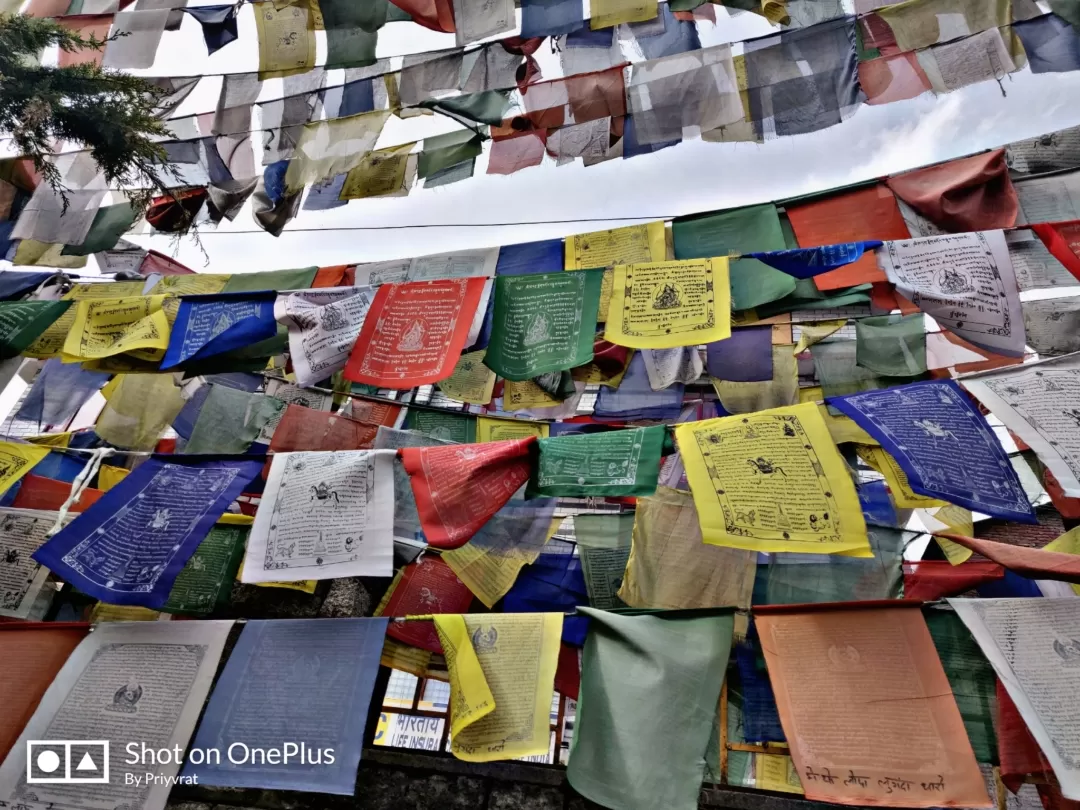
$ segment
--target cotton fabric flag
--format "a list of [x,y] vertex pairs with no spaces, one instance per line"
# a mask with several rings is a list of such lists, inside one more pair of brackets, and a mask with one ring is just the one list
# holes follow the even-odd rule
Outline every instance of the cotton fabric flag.
[[901,508],[933,508],[947,505],[945,501],[920,495],[912,490],[903,467],[886,451],[879,446],[856,445],[856,450],[860,458],[872,468],[883,475],[888,486],[890,494],[895,505]]
[[594,3],[590,3],[590,26],[591,30],[605,29],[623,23],[637,22],[654,19],[658,13],[658,5],[656,0],[598,0]]
[[491,401],[496,380],[496,374],[485,365],[486,349],[461,355],[451,376],[438,383],[439,389],[448,397],[454,400],[471,404],[486,405]]
[[536,499],[528,501],[511,501],[496,513],[465,545],[443,553],[443,559],[476,597],[490,609],[506,595],[514,584],[521,569],[536,560],[561,523],[561,519],[554,518],[556,499]]
[[387,622],[380,618],[343,618],[248,621],[216,684],[192,746],[229,749],[233,745],[272,749],[281,745],[280,740],[292,736],[306,741],[306,757],[278,763],[252,761],[239,763],[223,756],[220,763],[186,764],[183,773],[198,779],[199,783],[225,787],[251,787],[352,795]]
[[650,386],[654,390],[661,390],[676,383],[685,384],[695,383],[701,376],[704,369],[704,364],[697,346],[693,345],[668,349],[642,350],[643,357]]
[[1045,549],[1041,549],[942,532],[936,534],[983,556],[1005,567],[1011,572],[1029,579],[1043,579],[1080,585],[1080,558],[1073,554]]
[[1011,3],[1006,0],[994,0],[988,4],[968,0],[923,0],[921,2],[890,5],[877,9],[877,14],[888,26],[900,50],[909,51],[928,47],[935,44],[973,35],[990,28],[1006,27],[1012,22]]
[[558,614],[544,613],[531,615],[511,614],[435,616],[435,624],[443,646],[451,681],[451,752],[459,759],[475,762],[509,759],[547,753],[550,745],[549,718],[563,617]]
[[145,451],[153,449],[161,435],[184,407],[185,402],[171,375],[163,374],[122,374],[113,379],[118,381],[116,388],[107,397],[107,403],[95,426],[95,433],[110,444],[125,449]]
[[921,313],[909,315],[886,315],[859,319],[855,321],[856,343],[856,361],[858,365],[880,375],[889,376],[917,376],[927,372],[926,351],[926,335],[924,317]]
[[[425,555],[403,568],[380,615],[390,617],[397,617],[452,613],[467,613],[473,601],[473,594],[442,559],[437,555]],[[391,622],[387,629],[388,636],[404,644],[437,653],[442,653],[442,647],[432,622],[408,621],[404,622]]]
[[536,439],[527,438],[474,445],[448,447],[404,448],[398,453],[411,480],[421,524],[428,543],[439,548],[452,549],[463,545],[496,513],[529,478],[531,448]]
[[440,413],[433,411],[423,411],[410,408],[407,415],[406,426],[410,429],[431,437],[447,442],[463,444],[476,442],[476,417],[457,414],[452,412]]
[[921,495],[937,498],[987,514],[1023,523],[1035,523],[1032,508],[1006,453],[991,428],[954,381],[921,382],[890,389],[829,398],[829,404],[851,418],[875,438],[904,470],[913,491]]
[[316,52],[314,30],[308,5],[290,4],[279,9],[273,3],[260,5],[255,16],[259,47],[259,79],[264,80],[277,77],[285,77],[309,71],[314,67]]
[[[663,807],[672,810],[692,810],[697,807],[710,735],[716,722],[718,702],[730,651],[734,617],[729,613],[688,617],[677,614],[621,615],[582,607],[579,611],[590,617],[590,631],[584,647],[578,713],[567,776],[572,787],[585,798],[608,807],[645,810]],[[649,677],[639,677],[646,665]]]
[[682,407],[684,385],[676,384],[660,391],[652,389],[641,353],[635,353],[618,388],[601,387],[595,403],[593,417],[600,420],[634,421],[647,419],[670,420],[677,418]]
[[[566,271],[603,267],[611,268],[616,265],[665,261],[666,255],[665,224],[661,221],[604,231],[594,232],[567,237],[564,241]],[[604,321],[610,304],[613,272],[609,270],[605,275],[599,310],[599,320]]]
[[184,8],[183,10],[197,20],[201,26],[208,54],[211,55],[228,44],[236,40],[238,36],[237,27],[237,14],[238,10],[235,5],[227,4]]
[[[948,681],[918,606],[840,609],[757,608],[755,622],[760,636],[784,731],[808,799],[863,806],[935,807],[944,804],[968,807],[992,807]],[[894,732],[900,726],[909,730],[901,736]]]
[[706,344],[706,369],[709,376],[715,379],[733,382],[767,382],[773,379],[773,357],[772,326],[756,326],[733,329],[729,338]]
[[285,408],[285,402],[262,394],[250,393],[223,386],[211,385],[209,394],[205,401],[183,452],[187,454],[213,453],[230,454],[245,454],[270,419],[279,415]]
[[299,384],[303,386],[315,385],[344,368],[374,298],[374,292],[371,288],[348,286],[294,292],[280,296],[274,305],[274,314],[278,322],[286,326],[289,333],[289,351],[294,373]]
[[[588,604],[588,596],[580,558],[574,554],[574,545],[563,541],[553,539],[545,547],[543,553],[539,554],[534,562],[522,568],[513,585],[503,598],[503,613],[573,613],[577,607]],[[562,642],[579,648],[584,644],[589,621],[583,617],[563,616]],[[575,659],[574,670],[578,666]]]
[[214,460],[169,456],[167,460],[153,456],[36,552],[33,558],[90,596],[112,604],[137,605],[156,609],[165,603],[178,573],[221,515],[259,472],[262,463],[250,460]]
[[610,342],[635,348],[668,348],[714,342],[731,336],[730,315],[731,306],[727,276],[727,258],[624,265],[616,265],[613,280],[613,290],[604,337]]
[[272,290],[278,291],[283,290],[302,289],[310,287],[318,268],[313,266],[303,268],[269,271],[262,271],[251,273],[240,273],[229,275],[221,292],[226,293],[253,292]]
[[1075,296],[1070,298],[1027,301],[1021,303],[1027,343],[1042,357],[1048,357],[1080,351],[1080,297]]
[[[400,458],[394,458],[394,535],[396,539],[415,541],[423,539],[423,534],[409,477]],[[373,445],[374,449],[399,449],[405,447],[423,447],[443,445],[449,443],[416,431],[398,430],[384,426],[379,426]]]
[[63,425],[109,380],[110,374],[84,370],[76,364],[66,364],[57,359],[51,359],[45,363],[22,402],[15,419],[46,425]]
[[12,239],[45,243],[80,244],[85,240],[106,192],[102,190],[66,190],[67,205],[48,183],[41,183],[26,203],[11,234]]
[[772,359],[771,363],[772,377],[765,382],[735,382],[715,379],[711,379],[713,387],[724,410],[731,414],[746,413],[797,404],[799,400],[799,387],[798,364],[791,345],[770,345]]
[[153,66],[159,44],[170,14],[170,9],[153,9],[149,10],[121,11],[115,15],[110,39],[105,48],[102,63],[102,67],[118,69],[149,68]]
[[0,623],[0,653],[8,662],[18,662],[18,666],[5,667],[0,685],[5,695],[6,708],[0,721],[0,758],[6,758],[35,711],[47,689],[71,653],[88,633],[90,625],[60,622],[34,623],[24,622],[14,623]]
[[727,607],[749,608],[756,571],[756,552],[717,547],[703,542],[697,513],[691,494],[661,486],[652,497],[639,497],[633,528],[633,545],[617,597],[630,607],[676,609]]
[[483,443],[533,437],[539,440],[549,436],[549,425],[545,423],[522,420],[499,419],[480,417],[476,421],[476,431],[475,442]]
[[535,473],[530,479],[527,491],[533,495],[557,497],[624,496],[652,495],[656,490],[666,433],[664,425],[654,427],[612,431],[587,435],[538,439],[539,454]]
[[63,354],[70,361],[98,359],[126,353],[140,359],[158,360],[168,346],[170,327],[164,308],[166,296],[144,296],[137,298],[96,299],[77,301],[75,308],[75,319],[64,343]]
[[376,294],[345,369],[346,379],[381,387],[406,388],[432,383],[450,376],[465,344],[487,282],[485,278],[469,278],[382,285]]
[[916,97],[932,89],[930,80],[920,65],[916,53],[907,52],[868,60],[860,60],[858,68],[859,82],[867,96],[867,105],[889,104]]
[[347,172],[359,164],[363,157],[373,149],[381,131],[390,114],[388,110],[376,110],[326,121],[316,121],[306,125],[285,173],[284,184],[290,193],[300,191],[305,185]]
[[345,200],[362,199],[376,197],[406,196],[414,183],[417,175],[417,156],[411,152],[416,143],[408,143],[398,146],[370,152],[353,168],[347,173],[341,187],[338,199]]
[[296,402],[288,403],[283,415],[273,429],[270,448],[273,453],[310,451],[358,450],[371,448],[379,427],[377,423],[354,419],[342,414],[306,407]]
[[584,12],[581,0],[525,0],[522,4],[521,36],[526,38],[542,36],[558,36],[578,30],[584,26]]
[[252,520],[247,516],[225,514],[210,531],[178,574],[166,602],[161,608],[162,612],[184,615],[207,616],[225,607],[229,602],[237,572],[242,562],[246,537]]
[[98,208],[86,238],[77,245],[65,245],[61,255],[87,255],[112,249],[134,223],[136,214],[128,201],[119,204]]
[[42,283],[53,276],[52,272],[6,270],[0,274],[0,300],[6,301],[20,296],[35,289]]
[[1033,74],[1066,72],[1080,70],[1080,37],[1075,28],[1055,14],[1050,14],[1015,24],[1012,30],[1018,35],[1023,45]]
[[503,378],[515,381],[524,381],[548,372],[565,370],[588,363],[593,359],[593,344],[601,293],[603,271],[593,270],[577,273],[556,272],[518,276],[506,275],[496,277],[491,339],[484,360],[485,365]]
[[28,444],[21,444],[5,441],[0,441],[0,493],[5,492],[15,483],[23,477],[50,453],[49,448]]
[[[706,543],[758,551],[793,551],[811,553],[840,553],[865,557],[871,554],[858,496],[845,465],[816,407],[810,403],[749,414],[676,425],[676,440],[683,459]],[[806,496],[793,501],[795,491]]]
[[513,0],[499,0],[499,2],[485,2],[481,0],[453,0],[456,42],[459,47],[498,35],[512,32],[517,26]]
[[622,606],[622,602],[616,595],[622,584],[625,568],[630,554],[635,516],[630,514],[584,514],[575,516],[574,529],[590,604],[594,608],[607,610]]
[[272,292],[262,293],[230,293],[210,295],[186,295],[181,298],[169,338],[169,344],[161,365],[164,370],[191,360],[198,360],[242,348],[274,337],[277,329],[273,313],[275,296]]
[[877,240],[807,248],[799,248],[769,252],[756,252],[745,254],[749,257],[756,259],[797,279],[803,280],[812,278],[856,262],[869,251],[880,246],[881,242]]

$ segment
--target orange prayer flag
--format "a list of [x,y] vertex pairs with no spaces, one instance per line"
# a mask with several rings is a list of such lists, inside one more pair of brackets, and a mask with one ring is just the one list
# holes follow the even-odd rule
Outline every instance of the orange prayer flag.
[[[800,247],[811,247],[867,240],[893,240],[911,238],[892,191],[880,184],[804,203],[787,206],[786,211]],[[861,284],[887,281],[885,274],[879,267],[872,251],[851,264],[815,277],[814,281],[819,290],[832,290]]]
[[783,729],[807,799],[850,805],[909,807],[992,807],[955,699],[918,604],[874,602],[809,606],[774,606],[755,608],[756,621]]
[[271,452],[322,451],[371,449],[379,426],[346,417],[290,403],[273,434],[270,446]]
[[[100,15],[75,15],[58,18],[56,22],[63,27],[88,40],[93,36],[102,42],[108,36],[113,22],[114,14],[102,14]],[[104,51],[104,46],[96,49],[91,47],[78,48],[71,51],[59,50],[58,65],[60,68],[83,64],[93,64],[101,67]]]
[[340,265],[319,268],[316,273],[311,285],[312,288],[317,288],[347,286],[355,286],[355,265]]
[[1037,579],[1055,580],[1080,585],[1080,555],[1007,544],[984,539],[968,537],[949,533],[939,533],[935,536],[944,537],[989,559],[1022,576]]
[[89,625],[72,623],[2,622],[0,626],[0,657],[6,664],[0,671],[0,695],[3,695],[4,709],[0,714],[0,760],[4,759],[32,716],[45,692],[71,653],[89,631]]
[[[11,504],[12,508],[58,511],[70,495],[73,484],[29,473],[22,479],[19,490]],[[83,490],[78,501],[72,504],[68,511],[79,513],[90,507],[104,494],[104,490],[88,488]]]

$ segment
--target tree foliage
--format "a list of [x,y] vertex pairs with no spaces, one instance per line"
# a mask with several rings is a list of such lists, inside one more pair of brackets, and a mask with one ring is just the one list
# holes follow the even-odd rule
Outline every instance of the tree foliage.
[[152,195],[168,192],[170,172],[164,151],[153,138],[169,135],[164,123],[154,113],[163,91],[143,78],[103,69],[92,63],[50,68],[38,64],[41,51],[52,45],[69,52],[85,48],[101,49],[108,40],[86,39],[51,20],[17,15],[0,15],[0,135],[11,138],[19,154],[32,159],[37,172],[55,189],[63,195],[62,176],[49,159],[58,141],[88,149],[109,185],[138,189],[129,193],[135,211],[144,211]]

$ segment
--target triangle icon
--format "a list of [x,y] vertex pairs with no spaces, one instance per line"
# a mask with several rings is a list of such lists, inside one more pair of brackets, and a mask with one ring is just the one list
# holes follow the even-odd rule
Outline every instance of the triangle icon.
[[76,767],[76,770],[84,771],[87,770],[96,771],[98,768],[91,758],[88,752],[86,752]]

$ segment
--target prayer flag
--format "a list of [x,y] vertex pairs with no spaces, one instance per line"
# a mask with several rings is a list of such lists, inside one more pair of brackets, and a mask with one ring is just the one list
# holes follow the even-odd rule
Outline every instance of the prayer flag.
[[169,343],[170,326],[164,307],[166,296],[144,296],[136,298],[95,299],[78,301],[74,309],[76,316],[61,351],[66,362],[97,359],[127,353],[137,358],[153,361],[160,360]]
[[71,301],[20,301],[0,304],[0,360],[17,356],[27,349],[49,326],[65,313],[71,304]]
[[162,612],[186,615],[204,616],[214,613],[229,603],[233,585],[244,555],[245,542],[252,519],[239,515],[224,515],[213,527],[177,576],[166,602],[161,607]]
[[[425,555],[403,568],[388,600],[380,615],[392,618],[435,614],[468,612],[474,598],[472,593],[447,564],[437,555]],[[437,653],[442,653],[442,647],[433,624],[426,621],[390,622],[386,634],[404,644]]]
[[189,295],[181,298],[161,367],[166,370],[189,360],[198,360],[248,346],[275,337],[277,325],[274,319],[274,292],[203,295]]
[[660,426],[538,439],[539,454],[534,475],[530,478],[527,491],[531,495],[555,497],[630,496],[652,495],[656,489],[667,428]]

